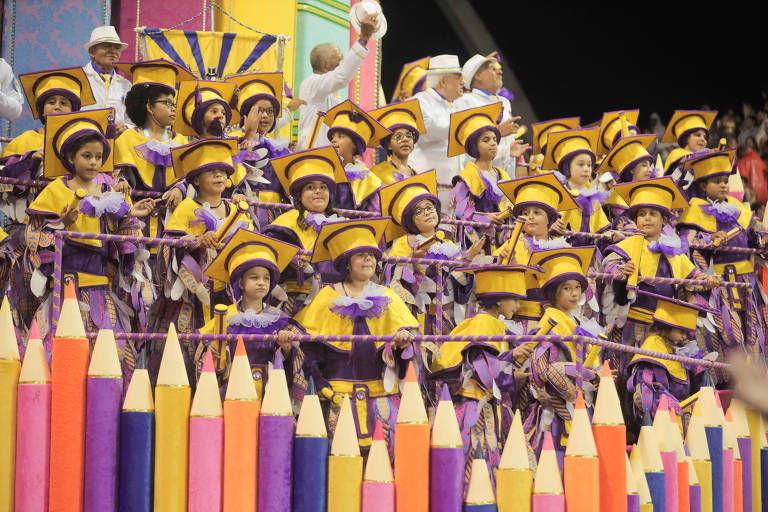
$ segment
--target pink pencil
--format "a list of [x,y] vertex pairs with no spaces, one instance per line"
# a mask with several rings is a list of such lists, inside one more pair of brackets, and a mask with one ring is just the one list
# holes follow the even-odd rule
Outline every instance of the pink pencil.
[[386,443],[381,422],[377,421],[370,451],[365,471],[362,492],[362,512],[395,512],[395,486]]
[[16,460],[24,462],[16,466],[15,501],[16,510],[28,512],[48,512],[48,492],[50,441],[50,416],[51,394],[50,372],[38,330],[36,321],[33,321],[18,383],[17,431]]
[[223,444],[223,412],[211,354],[208,350],[193,402],[190,414],[189,469],[189,482],[188,491],[189,511],[221,511],[222,497]]
[[679,507],[678,482],[678,465],[675,441],[671,428],[678,428],[670,423],[668,400],[666,395],[662,395],[659,402],[656,414],[654,418],[653,425],[656,431],[660,446],[660,450],[665,476],[665,495],[666,499],[665,512],[677,512]]
[[553,441],[550,432],[546,432],[535,476],[532,503],[532,508],[533,512],[565,512],[565,498],[556,455],[554,449]]

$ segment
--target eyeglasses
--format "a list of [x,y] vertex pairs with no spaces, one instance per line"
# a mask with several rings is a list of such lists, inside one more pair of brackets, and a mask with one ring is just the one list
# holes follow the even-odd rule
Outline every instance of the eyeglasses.
[[414,211],[414,215],[417,216],[424,216],[436,212],[436,209],[434,205],[429,205],[422,208],[416,208]]
[[167,99],[165,100],[156,100],[151,103],[159,103],[163,104],[170,109],[176,109],[177,105],[173,100]]
[[401,133],[397,133],[392,136],[393,140],[398,141],[400,141],[404,139],[409,140],[413,140],[414,136],[412,132],[408,131],[409,132]]
[[268,116],[273,116],[275,115],[275,111],[274,109],[270,107],[268,108],[258,107],[257,113],[260,114],[265,114]]

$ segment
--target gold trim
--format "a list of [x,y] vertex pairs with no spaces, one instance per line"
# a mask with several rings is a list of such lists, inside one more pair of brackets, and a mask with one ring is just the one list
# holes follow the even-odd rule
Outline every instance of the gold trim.
[[342,2],[335,0],[316,0],[319,2],[342,11],[346,13],[350,13],[351,7],[345,4]]
[[305,11],[309,13],[314,14],[319,17],[348,29],[349,29],[350,25],[349,21],[341,17],[327,12],[317,7],[308,4],[300,3],[297,6],[297,11]]

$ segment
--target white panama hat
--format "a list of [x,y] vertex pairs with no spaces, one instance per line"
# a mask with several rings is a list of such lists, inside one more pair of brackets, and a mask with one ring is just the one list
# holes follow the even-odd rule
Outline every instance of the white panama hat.
[[85,46],[86,50],[88,50],[95,45],[104,43],[119,44],[123,49],[127,48],[128,44],[121,41],[114,26],[98,26],[92,30],[89,42]]
[[429,62],[429,67],[427,71],[427,75],[447,74],[456,73],[461,74],[461,69],[458,57],[455,55],[442,54],[431,58]]
[[497,62],[496,58],[485,57],[476,53],[469,59],[465,63],[461,71],[464,81],[467,87],[471,87],[472,80],[479,69],[487,62]]

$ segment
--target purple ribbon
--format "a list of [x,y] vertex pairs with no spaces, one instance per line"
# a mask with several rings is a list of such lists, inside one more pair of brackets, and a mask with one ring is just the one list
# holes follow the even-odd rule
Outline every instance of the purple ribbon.
[[740,215],[740,212],[738,206],[734,204],[724,202],[722,203],[718,203],[702,205],[701,209],[706,215],[713,216],[718,221],[725,223],[731,222],[737,220]]
[[[610,194],[607,192],[601,192],[595,187],[591,188],[584,188],[578,191],[578,195],[575,196],[575,200],[585,214],[591,216],[605,201]],[[594,205],[597,200],[598,206]]]
[[661,235],[657,241],[653,241],[648,244],[649,251],[656,253],[662,253],[667,256],[674,256],[688,253],[689,248],[689,244],[686,237],[680,237],[673,233]]
[[93,196],[87,196],[81,200],[79,207],[80,212],[91,217],[95,217],[99,218],[106,214],[115,217],[122,217],[130,211],[130,205],[124,199],[124,195],[119,192],[106,192],[99,197]]

